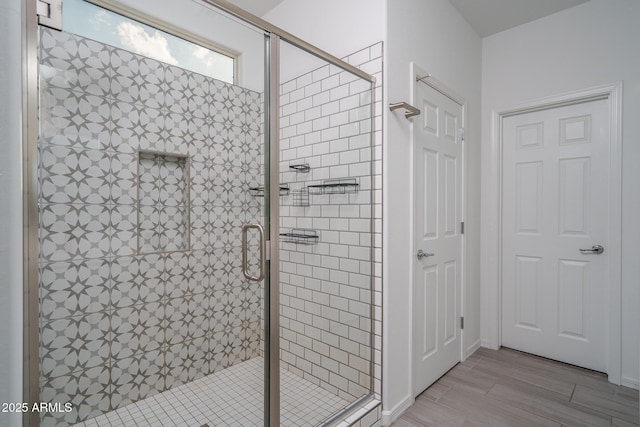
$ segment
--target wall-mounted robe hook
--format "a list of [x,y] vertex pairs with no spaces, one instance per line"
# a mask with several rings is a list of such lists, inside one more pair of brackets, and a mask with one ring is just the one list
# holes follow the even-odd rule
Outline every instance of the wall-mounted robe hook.
[[398,103],[393,103],[389,104],[390,111],[394,111],[394,110],[402,108],[406,110],[405,113],[405,118],[409,119],[412,117],[419,115],[421,112],[419,109],[405,102],[402,102]]

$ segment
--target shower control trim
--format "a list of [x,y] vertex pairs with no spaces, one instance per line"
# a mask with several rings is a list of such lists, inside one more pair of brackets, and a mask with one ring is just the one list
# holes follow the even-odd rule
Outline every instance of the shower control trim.
[[[244,276],[249,280],[259,282],[263,280],[265,276],[266,266],[265,232],[263,226],[259,224],[245,224],[242,228],[242,271]],[[258,230],[260,240],[259,243],[259,268],[260,266],[259,274],[256,276],[251,275],[248,270],[248,229],[254,229]]]

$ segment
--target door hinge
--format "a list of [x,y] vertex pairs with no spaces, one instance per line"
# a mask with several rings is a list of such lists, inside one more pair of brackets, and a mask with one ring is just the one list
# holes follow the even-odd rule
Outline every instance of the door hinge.
[[37,10],[38,24],[44,26],[45,26],[62,31],[62,0],[37,0]]
[[459,137],[461,141],[464,141],[465,139],[465,130],[462,126],[460,129],[459,127]]
[[464,329],[464,317],[461,317],[460,320],[460,329]]
[[464,221],[460,223],[460,233],[463,234],[465,233],[465,225]]

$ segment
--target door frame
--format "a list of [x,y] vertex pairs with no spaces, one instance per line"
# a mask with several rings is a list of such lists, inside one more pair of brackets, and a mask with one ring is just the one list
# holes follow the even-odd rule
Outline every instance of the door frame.
[[593,87],[529,101],[509,108],[491,110],[491,137],[488,149],[488,162],[484,162],[483,166],[488,172],[483,178],[483,189],[488,206],[482,210],[481,265],[486,266],[481,274],[481,300],[482,346],[498,350],[502,343],[501,321],[502,317],[501,297],[502,293],[502,228],[503,142],[502,127],[504,118],[511,116],[597,100],[605,99],[609,100],[610,142],[610,180],[609,187],[611,200],[608,213],[609,249],[609,289],[605,316],[608,320],[606,365],[609,382],[620,385],[621,381],[621,244],[622,222],[622,82]]
[[[466,180],[467,172],[467,148],[466,139],[467,103],[465,99],[436,78],[413,62],[410,62],[410,101],[411,105],[416,105],[417,92],[420,82],[426,84],[461,106],[462,112],[461,127],[465,129],[465,135],[462,139],[462,180],[461,184],[462,216],[461,221],[465,221],[467,214]],[[415,129],[416,122],[412,121],[410,127],[410,139],[411,143],[410,156],[410,173],[411,179],[409,187],[410,199],[410,210],[409,214],[411,243],[411,273],[408,308],[409,312],[409,328],[410,344],[409,349],[410,353],[409,370],[411,405],[415,400],[414,391],[413,374],[416,368],[414,364],[414,357],[413,324],[414,316],[412,300],[414,296],[416,259],[412,256],[417,252],[414,241],[415,225],[414,211],[415,207],[415,171],[414,164],[416,155],[415,150],[417,133]],[[459,296],[460,316],[465,317],[466,274],[467,250],[467,243],[466,234],[461,234],[461,292]],[[464,361],[468,355],[465,352],[465,338],[464,329],[460,329],[460,361]],[[430,76],[418,82],[417,77]]]

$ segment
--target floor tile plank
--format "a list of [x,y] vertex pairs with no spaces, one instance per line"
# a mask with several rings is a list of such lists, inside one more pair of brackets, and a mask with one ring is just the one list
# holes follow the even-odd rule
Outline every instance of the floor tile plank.
[[560,423],[542,417],[513,405],[505,403],[493,398],[489,395],[483,396],[479,396],[475,393],[466,389],[453,387],[437,402],[441,405],[449,407],[465,414],[468,418],[478,422],[482,425],[498,427],[509,427],[514,426],[529,427],[559,427]]
[[484,359],[483,357],[476,352],[468,357],[465,361],[461,362],[462,365],[467,367],[472,368],[478,363]]
[[614,393],[617,387],[615,384],[609,383],[606,375],[602,373],[558,362],[548,359],[523,353],[508,349],[503,350],[508,353],[517,353],[519,357],[518,361],[521,366],[535,368],[539,370],[541,374],[588,387],[601,390],[608,390]]
[[462,365],[458,365],[452,369],[440,380],[442,384],[451,388],[454,384],[457,387],[462,387],[478,393],[485,394],[492,388],[495,383],[494,379],[482,373],[466,367]]
[[[557,399],[552,396],[543,396],[534,392],[529,393],[521,389],[500,384],[496,384],[491,390],[489,394],[496,399],[512,405],[535,413],[568,425],[579,425],[600,426],[605,427],[611,425],[611,416],[597,412],[573,403]],[[547,394],[552,395],[549,391]]]
[[640,406],[639,395],[639,391],[637,390],[622,386],[618,386],[616,392],[616,396],[636,406]]
[[420,395],[425,397],[435,402],[437,402],[442,395],[451,388],[450,387],[439,381],[431,386]]
[[473,369],[496,377],[496,381],[503,379],[515,379],[565,396],[569,400],[574,390],[575,383],[555,377],[545,375],[538,369],[526,366],[513,366],[491,360],[483,360],[476,365]]
[[421,427],[426,426],[458,427],[465,425],[466,419],[465,415],[445,406],[424,399],[417,402],[402,415],[401,419]]
[[612,427],[637,427],[638,424],[631,423],[624,420],[621,420],[617,418],[613,418],[612,425]]
[[464,362],[457,365],[417,398],[415,404],[402,415],[394,427],[457,426],[461,427],[536,426],[593,426],[638,427],[638,391],[609,383],[604,374],[509,349],[492,350],[481,348]]
[[630,404],[607,393],[601,392],[578,385],[572,398],[572,402],[590,408],[595,409],[619,419],[638,424],[640,420],[639,419],[638,406]]

